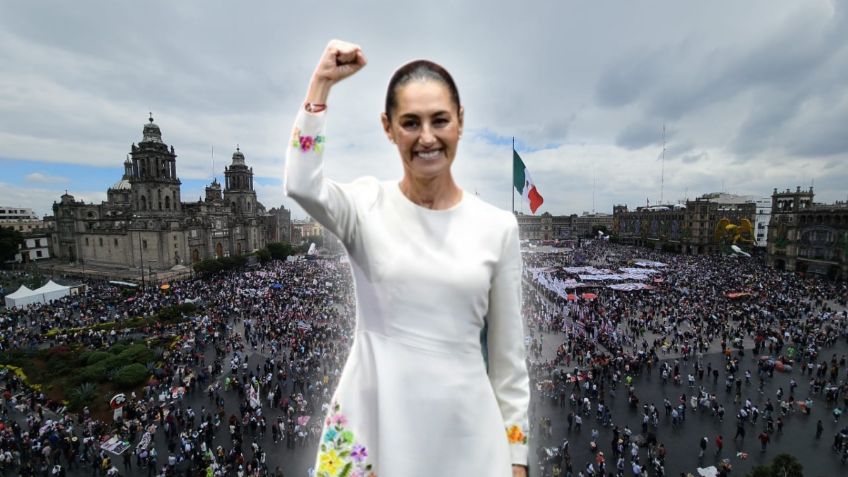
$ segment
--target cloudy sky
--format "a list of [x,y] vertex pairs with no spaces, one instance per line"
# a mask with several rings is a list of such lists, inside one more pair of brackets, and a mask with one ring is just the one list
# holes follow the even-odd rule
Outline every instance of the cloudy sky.
[[[380,1],[312,2],[158,1],[139,2],[2,2],[0,17],[0,205],[31,207],[42,216],[65,190],[87,201],[105,201],[107,188],[122,177],[122,164],[151,110],[167,144],[175,146],[184,202],[197,200],[214,172],[220,181],[237,143],[254,169],[258,198],[269,208],[284,204],[298,216],[304,215],[281,191],[285,144],[313,68],[329,38],[359,42],[370,61],[365,70],[335,87],[329,101],[327,175],[342,182],[367,174],[386,180],[401,177],[398,153],[381,133],[379,118],[389,77],[398,66],[413,58],[429,58],[446,66],[456,79],[466,112],[466,126],[454,170],[461,187],[504,209],[510,209],[512,137],[545,200],[542,210],[554,213],[611,212],[613,204],[672,202],[716,190],[767,197],[773,189],[814,185],[819,203],[847,199],[848,187],[848,3],[835,0],[681,1],[460,1],[398,2]],[[663,189],[661,184],[663,124],[667,128]]]

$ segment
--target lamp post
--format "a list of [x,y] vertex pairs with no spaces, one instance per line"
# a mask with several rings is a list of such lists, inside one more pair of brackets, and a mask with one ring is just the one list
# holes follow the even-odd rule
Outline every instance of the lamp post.
[[148,280],[151,286],[155,288],[156,284],[154,280],[154,278],[152,268],[152,264],[157,262],[155,261],[157,260],[148,260],[148,264],[149,280]]
[[143,251],[141,235],[139,235],[139,239],[140,261],[141,283],[142,292],[145,288],[144,270]]

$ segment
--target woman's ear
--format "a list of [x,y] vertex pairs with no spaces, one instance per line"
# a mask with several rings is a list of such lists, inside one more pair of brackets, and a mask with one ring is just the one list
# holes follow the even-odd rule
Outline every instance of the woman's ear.
[[391,129],[391,124],[389,118],[385,112],[381,114],[381,122],[385,133],[390,142],[395,143]]
[[459,110],[458,119],[458,135],[461,137],[463,131],[464,119],[464,108],[460,106]]

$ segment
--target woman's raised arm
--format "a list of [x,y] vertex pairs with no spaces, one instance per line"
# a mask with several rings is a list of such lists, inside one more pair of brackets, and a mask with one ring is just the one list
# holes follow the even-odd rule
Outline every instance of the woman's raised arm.
[[333,85],[361,69],[367,62],[358,45],[333,39],[325,48],[313,74],[306,99],[306,105],[299,110],[287,149],[284,185],[286,195],[293,198],[305,211],[347,245],[354,241],[356,234],[356,214],[355,199],[357,182],[350,184],[339,184],[323,177],[322,159],[326,138],[324,134],[326,101]]

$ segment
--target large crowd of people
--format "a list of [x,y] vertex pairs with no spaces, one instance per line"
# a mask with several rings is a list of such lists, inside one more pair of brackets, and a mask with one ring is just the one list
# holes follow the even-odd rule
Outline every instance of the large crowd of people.
[[[317,439],[322,417],[349,348],[354,317],[351,283],[347,266],[336,261],[275,262],[252,271],[231,272],[172,283],[168,293],[150,289],[130,296],[106,282],[89,282],[84,292],[43,305],[2,311],[2,348],[72,346],[98,350],[120,341],[166,336],[172,340],[147,385],[126,397],[120,418],[99,418],[87,408],[73,415],[8,371],[4,377],[3,428],[0,432],[0,465],[7,475],[81,475],[81,469],[96,475],[146,475],[151,476],[226,475],[249,476],[283,475],[279,459],[269,459],[269,445],[295,449]],[[92,325],[151,315],[162,308],[188,300],[201,304],[198,313],[177,324],[118,332],[93,329]]]
[[[848,406],[846,357],[827,350],[848,339],[847,285],[768,268],[758,259],[672,255],[597,241],[573,250],[524,250],[524,317],[528,324],[528,364],[532,380],[531,435],[541,476],[665,476],[669,454],[694,451],[702,464],[716,463],[719,472],[727,475],[735,457],[722,448],[749,433],[767,450],[771,437],[817,406],[829,408],[835,421]],[[5,475],[283,476],[281,448],[294,452],[317,442],[330,397],[347,356],[356,322],[349,265],[335,260],[300,260],[265,264],[256,269],[225,272],[174,282],[166,293],[158,289],[131,291],[104,281],[89,281],[83,292],[48,304],[0,311],[0,350],[49,348],[104,349],[116,343],[141,342],[152,338],[169,343],[146,385],[126,394],[120,414],[105,416],[88,408],[74,413],[7,370],[2,373],[3,402],[0,426],[0,470]],[[642,289],[616,290],[603,281],[582,282],[572,267],[626,268],[632,274],[638,263],[655,265]],[[162,309],[188,301],[199,304],[197,312],[174,324],[156,323],[128,330],[99,329],[95,325],[152,316]],[[676,442],[695,412],[717,422],[735,421],[737,435],[687,436],[688,447]],[[763,388],[778,373],[791,367],[793,379],[787,388],[766,396]],[[652,377],[666,394],[661,401],[644,398],[641,382]],[[848,459],[848,426],[834,434],[832,450]],[[630,411],[624,420],[619,403]],[[817,439],[824,428],[819,420]]]
[[[807,412],[820,400],[837,416],[848,407],[848,378],[845,355],[826,354],[839,340],[848,341],[847,284],[770,269],[760,260],[735,257],[674,255],[597,241],[577,250],[529,251],[525,254],[525,317],[533,333],[530,370],[534,379],[536,435],[553,447],[538,447],[543,476],[667,475],[665,461],[670,449],[662,440],[680,438],[670,430],[685,428],[687,413],[703,413],[715,420],[737,419],[737,439],[754,430],[764,449],[774,432],[782,432],[788,413]],[[607,287],[608,282],[590,282],[587,287],[573,271],[574,265],[631,269],[637,263],[657,265],[658,273],[649,275],[648,286],[641,290],[621,291]],[[594,428],[611,428],[611,443],[606,449],[597,440],[598,432],[593,428],[588,447],[593,459],[575,463],[571,450],[588,420]],[[536,411],[539,401],[561,408],[566,428],[566,440],[557,447],[549,438],[552,418]],[[805,386],[793,379],[789,390],[780,389],[775,397],[763,396],[763,388],[777,370],[787,371],[794,366]],[[725,475],[733,465],[721,453],[726,436],[699,437],[702,461],[707,444],[714,449],[718,472]],[[640,397],[640,383],[647,374],[657,376],[668,393],[661,402],[647,402]],[[626,420],[610,414],[615,402],[625,402],[641,425],[634,429],[616,423]],[[848,433],[843,428],[835,434],[833,449],[848,458]],[[541,339],[554,336],[559,342],[552,355],[541,355]],[[719,364],[705,358],[708,354],[723,356]],[[575,286],[570,290],[562,288],[563,282]]]

